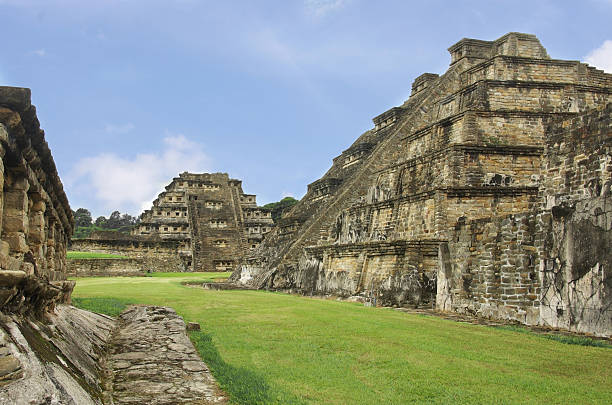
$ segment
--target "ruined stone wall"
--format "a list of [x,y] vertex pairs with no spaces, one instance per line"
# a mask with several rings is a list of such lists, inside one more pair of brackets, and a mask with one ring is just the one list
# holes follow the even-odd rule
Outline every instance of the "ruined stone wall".
[[181,252],[185,247],[181,242],[173,240],[149,240],[145,238],[136,238],[132,236],[126,235],[120,239],[95,238],[77,239],[71,241],[70,250],[82,252],[106,253],[136,258],[153,257],[179,257]]
[[67,259],[67,275],[77,277],[104,276],[140,276],[154,272],[175,272],[182,268],[182,264],[179,258],[175,255],[165,257],[155,256],[124,258],[112,258],[96,259],[92,258],[86,259]]
[[[262,288],[276,288],[337,295],[372,294],[364,290],[364,284],[386,286],[377,289],[378,303],[398,305],[429,305],[438,288],[437,281],[441,263],[434,251],[447,249],[450,286],[444,283],[444,297],[453,296],[454,304],[437,303],[440,309],[462,310],[489,316],[531,322],[538,317],[538,299],[532,299],[538,281],[524,279],[526,262],[530,268],[539,263],[530,249],[536,249],[535,217],[541,204],[548,122],[601,107],[612,101],[612,76],[579,62],[552,60],[534,35],[510,33],[494,41],[462,40],[450,47],[451,65],[444,75],[424,74],[415,80],[409,101],[374,118],[375,128],[360,137],[351,148],[367,143],[357,160],[340,155],[324,177],[308,186],[308,194],[280,221],[279,226],[233,276],[233,280]],[[512,251],[505,252],[506,236],[517,230],[515,222],[525,219],[530,231],[511,244]],[[473,284],[454,281],[467,279],[473,272]],[[459,286],[464,284],[468,287],[465,295]],[[464,249],[473,249],[468,256]],[[472,233],[480,238],[471,240]]]
[[66,247],[73,228],[73,217],[50,151],[36,116],[36,108],[31,105],[29,89],[6,87],[0,87],[0,183],[2,190],[0,197],[0,311],[26,311],[42,312],[59,302],[68,301],[74,283],[66,281]]
[[185,262],[185,254],[186,246],[185,241],[128,235],[116,232],[100,231],[91,234],[90,238],[71,240],[70,251],[101,253],[125,256],[130,259],[113,259],[109,261],[105,259],[67,259],[68,273],[72,276],[92,276],[141,275],[147,272],[173,272],[190,271]]
[[472,314],[485,317],[509,320],[530,324],[539,324],[539,301],[541,293],[536,242],[536,219],[532,212],[472,220],[467,222],[459,221],[454,228],[449,230],[450,237],[448,242],[441,243],[439,250],[439,271],[437,277],[437,288],[436,305],[441,310]]
[[584,332],[612,335],[612,230],[612,105],[609,104],[605,109],[576,117],[551,122],[547,135],[541,194],[542,198],[538,221],[540,235],[539,248],[539,270],[542,286],[540,313],[542,323]]
[[481,316],[517,321],[528,324],[538,324],[603,335],[611,335],[612,309],[611,293],[612,279],[609,271],[612,257],[609,250],[612,230],[610,191],[612,180],[612,126],[611,122],[612,104],[605,108],[570,118],[559,117],[551,120],[545,133],[546,145],[542,159],[541,183],[537,202],[522,214],[484,218],[470,221],[460,220],[449,231],[449,240],[440,245],[440,271],[437,277],[437,305],[439,309],[475,314]]

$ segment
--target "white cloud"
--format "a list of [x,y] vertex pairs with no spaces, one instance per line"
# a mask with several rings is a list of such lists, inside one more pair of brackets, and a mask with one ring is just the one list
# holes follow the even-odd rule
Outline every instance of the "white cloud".
[[209,171],[210,160],[203,150],[202,145],[192,141],[181,135],[171,135],[163,139],[164,148],[161,153],[138,154],[131,158],[125,158],[112,153],[105,153],[90,157],[81,158],[67,177],[67,185],[73,193],[81,196],[82,203],[91,208],[93,212],[100,211],[109,212],[116,210],[138,215],[142,209],[149,208],[152,201],[175,176],[184,171],[199,172]]
[[42,57],[46,56],[46,50],[44,49],[39,49],[31,51],[29,53],[37,56]]
[[109,134],[126,134],[133,130],[135,127],[132,123],[128,123],[119,125],[115,125],[107,123],[105,126],[105,131]]
[[602,69],[608,73],[612,73],[612,40],[606,40],[600,47],[595,49],[588,54],[585,59],[586,62],[600,69]]
[[313,15],[317,17],[323,17],[327,15],[332,12],[336,11],[342,8],[347,4],[347,0],[305,0],[305,6],[308,12]]

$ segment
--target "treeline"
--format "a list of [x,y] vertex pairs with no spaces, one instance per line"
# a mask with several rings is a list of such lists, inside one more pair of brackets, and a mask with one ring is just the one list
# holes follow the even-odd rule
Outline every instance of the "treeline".
[[75,227],[73,235],[73,238],[88,238],[92,232],[98,230],[102,230],[115,231],[125,233],[129,233],[138,222],[139,219],[128,214],[122,214],[118,211],[112,212],[109,217],[100,216],[93,221],[90,211],[84,208],[78,208],[73,214],[75,221]]
[[263,206],[263,208],[270,210],[272,218],[275,223],[280,219],[283,213],[291,209],[291,208],[300,201],[292,197],[286,197],[281,200],[277,202],[269,203]]

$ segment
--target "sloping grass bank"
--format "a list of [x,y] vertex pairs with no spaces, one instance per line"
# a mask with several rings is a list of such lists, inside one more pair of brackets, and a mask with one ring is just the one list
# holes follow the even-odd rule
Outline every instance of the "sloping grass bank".
[[101,306],[106,300],[122,303],[140,303],[171,306],[188,321],[200,322],[203,331],[191,335],[200,353],[234,403],[253,404],[263,403],[376,404],[434,403],[582,403],[612,403],[612,349],[564,344],[526,333],[409,314],[383,309],[368,308],[352,303],[330,301],[258,291],[214,291],[182,286],[181,281],[212,278],[210,274],[185,274],[181,277],[175,274],[170,277],[162,275],[149,278],[95,278],[79,279],[74,293],[75,303],[86,306],[85,298],[92,300],[89,304]]
[[113,254],[93,252],[89,252],[67,251],[67,259],[122,259],[129,258],[126,256],[119,255]]

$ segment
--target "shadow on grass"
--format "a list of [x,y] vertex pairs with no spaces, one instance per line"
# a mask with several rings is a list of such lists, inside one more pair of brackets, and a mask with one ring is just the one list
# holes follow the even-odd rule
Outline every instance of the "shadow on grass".
[[233,402],[240,404],[272,404],[276,403],[289,404],[303,404],[304,402],[296,398],[286,398],[280,399],[272,397],[269,385],[264,377],[255,372],[242,367],[233,366],[225,362],[214,345],[211,336],[204,332],[190,332],[191,339],[199,353],[201,358],[207,365],[219,383],[221,387],[230,397]]
[[72,298],[72,305],[79,308],[93,312],[100,313],[114,317],[118,316],[128,305],[133,304],[130,301],[104,297],[97,297],[93,298]]
[[496,326],[496,328],[515,332],[529,334],[540,337],[566,344],[574,345],[598,347],[603,348],[612,349],[612,345],[605,341],[581,336],[571,336],[559,334],[543,333],[536,333],[527,328],[514,325],[506,325],[502,326]]

